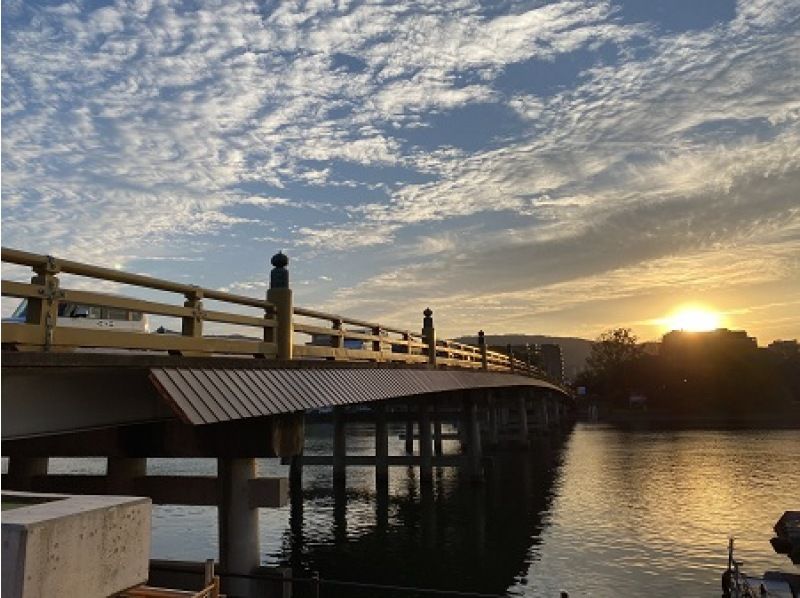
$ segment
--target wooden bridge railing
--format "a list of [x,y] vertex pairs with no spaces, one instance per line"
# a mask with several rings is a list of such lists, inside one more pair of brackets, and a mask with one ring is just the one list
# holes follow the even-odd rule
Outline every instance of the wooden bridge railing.
[[[511,372],[541,376],[541,372],[526,362],[504,353],[488,350],[481,330],[478,346],[436,339],[431,310],[425,309],[422,333],[300,307],[293,307],[286,256],[279,254],[273,257],[269,291],[265,300],[155,278],[2,247],[2,262],[31,267],[34,274],[29,284],[2,279],[2,296],[28,300],[24,322],[2,322],[2,347],[20,350],[69,350],[81,347],[165,352],[187,355],[209,355],[224,354],[283,359],[302,358],[360,361],[396,362]],[[90,328],[59,317],[59,306],[65,303],[116,309],[134,313],[181,318],[181,332],[164,334]],[[184,298],[182,305],[85,290],[61,288],[58,275],[63,273],[170,293]],[[206,321],[255,328],[258,337],[208,335],[203,332]],[[225,311],[205,309],[203,300],[212,300],[226,304]],[[226,310],[231,308],[256,310],[249,315]],[[304,336],[312,341],[298,344],[296,338]]]

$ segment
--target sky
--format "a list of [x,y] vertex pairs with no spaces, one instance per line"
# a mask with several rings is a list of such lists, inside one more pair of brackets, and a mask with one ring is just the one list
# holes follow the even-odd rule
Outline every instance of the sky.
[[[594,337],[610,327],[629,326],[645,341],[661,336],[664,316],[683,304],[701,304],[722,314],[726,326],[746,330],[764,344],[776,338],[800,338],[800,0],[427,1],[411,2],[178,2],[174,1],[42,2],[2,1],[2,245],[253,296],[265,295],[271,254],[287,252],[295,304],[405,327],[421,326],[423,308],[432,307],[438,335],[525,333]],[[2,277],[24,279],[27,272],[7,266]]]

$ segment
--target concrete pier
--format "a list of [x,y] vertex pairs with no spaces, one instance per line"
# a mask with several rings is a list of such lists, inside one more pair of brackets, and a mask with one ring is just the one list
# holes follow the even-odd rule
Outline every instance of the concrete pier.
[[252,458],[218,458],[218,482],[220,486],[220,503],[218,508],[220,561],[222,570],[227,573],[250,574],[252,570],[260,565],[259,530],[258,508],[251,508],[248,488],[250,481],[256,478],[256,460]]

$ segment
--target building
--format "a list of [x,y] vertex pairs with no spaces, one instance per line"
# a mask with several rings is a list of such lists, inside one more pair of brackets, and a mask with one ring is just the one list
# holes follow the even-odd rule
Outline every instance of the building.
[[745,331],[735,331],[722,328],[716,330],[699,332],[691,331],[671,331],[663,336],[659,355],[666,357],[685,358],[695,355],[699,356],[724,353],[729,355],[755,353],[758,349],[756,339],[747,335]]
[[767,349],[785,358],[795,357],[800,355],[800,346],[797,339],[792,340],[776,340],[768,345]]

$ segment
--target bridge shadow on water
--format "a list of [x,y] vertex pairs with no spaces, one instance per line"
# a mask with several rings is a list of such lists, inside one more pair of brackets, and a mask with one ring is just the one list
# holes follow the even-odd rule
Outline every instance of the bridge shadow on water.
[[[290,524],[283,541],[283,565],[291,567],[295,577],[308,577],[317,572],[322,580],[336,580],[362,583],[503,595],[512,586],[524,584],[530,563],[538,558],[539,547],[556,492],[566,437],[556,435],[535,440],[527,451],[497,451],[483,484],[474,484],[455,469],[437,469],[432,485],[420,485],[414,468],[394,468],[387,484],[378,487],[365,469],[361,479],[350,469],[348,485],[332,486],[329,475],[305,476],[302,494],[293,489]],[[323,584],[319,594],[325,598],[427,596],[418,592]],[[316,596],[309,584],[295,584],[295,595],[301,598]]]

